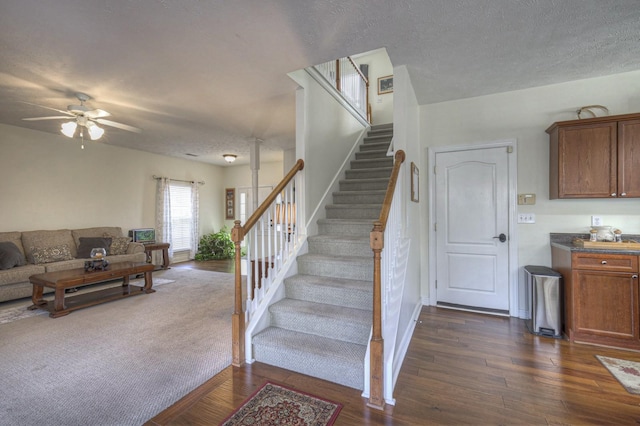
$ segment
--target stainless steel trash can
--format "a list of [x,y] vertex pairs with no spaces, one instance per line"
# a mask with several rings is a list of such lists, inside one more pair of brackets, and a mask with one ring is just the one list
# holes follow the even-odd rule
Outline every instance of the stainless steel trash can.
[[529,305],[531,317],[527,322],[528,329],[533,334],[557,338],[562,338],[562,323],[563,307],[561,274],[554,270],[544,266],[537,266],[529,265],[524,267],[526,283],[528,287]]

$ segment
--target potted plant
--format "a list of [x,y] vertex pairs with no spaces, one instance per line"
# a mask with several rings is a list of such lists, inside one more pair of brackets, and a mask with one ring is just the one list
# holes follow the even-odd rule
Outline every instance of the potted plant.
[[218,232],[207,234],[202,236],[199,243],[198,250],[195,256],[195,261],[230,259],[235,256],[235,245],[231,238],[231,235],[224,225]]

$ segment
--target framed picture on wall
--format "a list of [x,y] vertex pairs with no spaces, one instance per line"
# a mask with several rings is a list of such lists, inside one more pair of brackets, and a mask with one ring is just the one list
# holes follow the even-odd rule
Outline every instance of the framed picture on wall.
[[227,220],[231,220],[235,219],[235,188],[226,188],[225,193],[225,198],[226,214],[225,216]]
[[413,161],[411,163],[411,200],[414,202],[419,202],[419,170]]
[[391,93],[393,92],[393,75],[389,75],[391,76],[379,77],[378,80],[378,95],[382,94]]

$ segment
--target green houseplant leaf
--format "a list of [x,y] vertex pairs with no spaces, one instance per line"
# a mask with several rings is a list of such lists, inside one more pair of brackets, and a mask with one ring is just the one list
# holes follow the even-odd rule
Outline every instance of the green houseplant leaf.
[[194,259],[198,261],[228,259],[235,257],[235,245],[231,238],[231,234],[228,232],[227,228],[223,226],[219,231],[214,233],[203,235],[200,240],[197,253]]

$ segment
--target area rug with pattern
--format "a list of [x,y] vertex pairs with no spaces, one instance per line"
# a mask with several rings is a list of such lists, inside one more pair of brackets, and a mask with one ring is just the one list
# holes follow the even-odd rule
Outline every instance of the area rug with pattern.
[[619,359],[596,355],[596,357],[607,369],[621,384],[629,393],[636,394],[640,394],[640,362],[631,361]]
[[264,426],[271,425],[285,425],[316,426],[333,425],[343,405],[334,402],[276,384],[267,382],[250,397],[226,419],[219,426],[258,425]]

